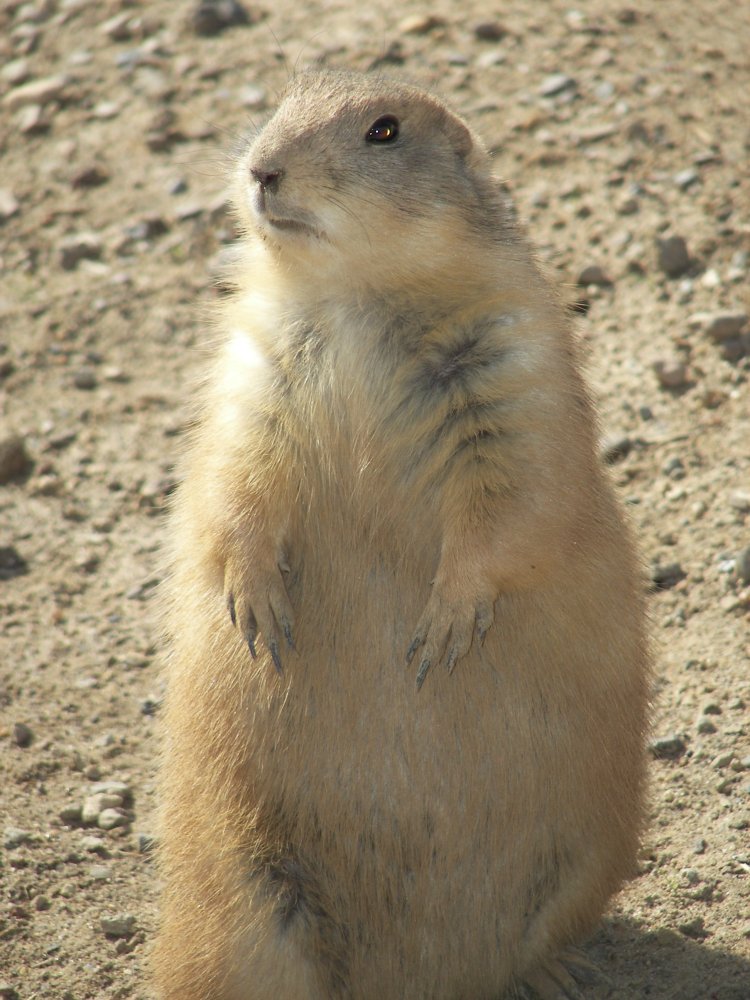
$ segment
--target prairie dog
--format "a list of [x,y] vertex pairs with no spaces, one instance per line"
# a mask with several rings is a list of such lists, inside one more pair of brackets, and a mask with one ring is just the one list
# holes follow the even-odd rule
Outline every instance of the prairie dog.
[[219,315],[222,344],[204,390],[173,515],[173,569],[165,618],[171,646],[161,781],[163,912],[153,968],[163,1000],[494,1000],[527,981],[543,992],[566,977],[558,957],[594,926],[608,900],[632,871],[641,821],[648,671],[635,559],[624,523],[596,457],[594,416],[562,309],[539,273],[478,139],[455,113],[420,89],[371,76],[314,72],[294,79],[274,116],[237,159],[233,200],[245,234],[234,293]]

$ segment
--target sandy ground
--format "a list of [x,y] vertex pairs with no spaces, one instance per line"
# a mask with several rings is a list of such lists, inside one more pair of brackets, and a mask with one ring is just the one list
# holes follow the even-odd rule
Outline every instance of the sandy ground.
[[600,404],[605,457],[638,533],[648,574],[656,658],[651,814],[638,877],[619,898],[587,952],[602,972],[583,992],[587,1000],[747,1000],[750,996],[750,414],[750,264],[750,6],[736,2],[512,2],[493,8],[474,0],[461,5],[278,3],[249,8],[246,22],[209,35],[194,2],[3,2],[0,6],[0,562],[0,809],[3,831],[0,910],[0,999],[148,997],[144,978],[158,887],[150,850],[154,825],[153,781],[162,685],[154,610],[165,507],[193,380],[202,367],[217,255],[235,237],[224,200],[225,165],[234,137],[265,120],[290,72],[298,66],[373,67],[440,89],[485,137],[541,252],[579,312],[576,321]]

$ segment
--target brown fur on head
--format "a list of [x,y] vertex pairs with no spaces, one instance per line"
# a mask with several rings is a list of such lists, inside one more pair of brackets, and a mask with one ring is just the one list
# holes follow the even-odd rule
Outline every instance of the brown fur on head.
[[419,278],[431,282],[455,276],[457,260],[468,255],[467,272],[475,267],[477,239],[512,243],[514,234],[499,186],[491,174],[489,158],[480,141],[461,120],[439,100],[408,84],[347,73],[304,73],[295,78],[284,93],[279,109],[253,143],[240,154],[234,178],[234,202],[240,221],[247,232],[260,236],[287,266],[313,273],[321,284],[339,277],[345,267],[350,283],[371,286],[386,282],[392,291]]

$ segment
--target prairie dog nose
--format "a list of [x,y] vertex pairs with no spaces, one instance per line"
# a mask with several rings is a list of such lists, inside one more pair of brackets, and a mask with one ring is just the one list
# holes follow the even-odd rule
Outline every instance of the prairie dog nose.
[[275,170],[267,170],[251,167],[250,172],[263,191],[274,191],[277,189],[283,173],[281,169]]

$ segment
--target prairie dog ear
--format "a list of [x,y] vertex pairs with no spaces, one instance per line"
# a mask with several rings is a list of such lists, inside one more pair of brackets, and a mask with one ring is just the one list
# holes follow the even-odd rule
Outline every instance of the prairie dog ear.
[[458,155],[467,160],[473,160],[477,155],[481,156],[484,152],[484,147],[479,139],[461,119],[446,109],[444,113],[445,117],[445,129]]
[[474,146],[474,138],[468,127],[462,121],[451,114],[450,113],[448,119],[451,135],[458,151],[463,157],[468,156]]

